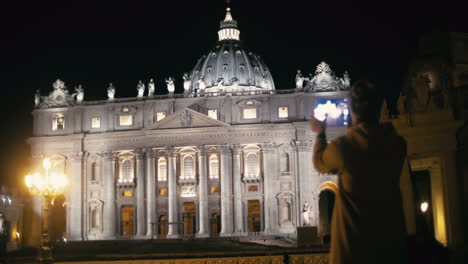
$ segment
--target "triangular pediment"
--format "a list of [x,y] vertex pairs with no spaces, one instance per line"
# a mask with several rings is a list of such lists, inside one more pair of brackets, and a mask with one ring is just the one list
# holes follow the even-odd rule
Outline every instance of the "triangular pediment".
[[163,129],[191,128],[206,127],[225,127],[230,125],[226,123],[212,118],[202,113],[198,112],[186,107],[180,110],[175,112],[163,119],[153,124],[146,128],[146,130]]

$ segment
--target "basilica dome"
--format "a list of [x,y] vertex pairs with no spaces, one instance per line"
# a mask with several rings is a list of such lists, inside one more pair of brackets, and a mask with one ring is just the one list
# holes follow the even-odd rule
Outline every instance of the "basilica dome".
[[243,47],[239,37],[240,33],[237,27],[237,21],[233,19],[229,8],[227,8],[225,19],[220,22],[220,29],[217,34],[219,38],[215,48],[199,59],[195,67],[189,75],[190,83],[190,88],[191,92],[205,93],[236,92],[241,92],[248,91],[252,92],[261,91],[270,91],[275,89],[274,83],[269,69],[259,56]]

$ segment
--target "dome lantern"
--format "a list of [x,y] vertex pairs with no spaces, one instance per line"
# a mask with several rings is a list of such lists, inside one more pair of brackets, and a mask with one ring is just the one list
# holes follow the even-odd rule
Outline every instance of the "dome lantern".
[[228,6],[226,9],[226,15],[224,20],[220,22],[220,30],[218,31],[219,41],[228,40],[239,40],[240,31],[238,30],[237,25],[237,21],[233,19],[231,14],[231,10]]

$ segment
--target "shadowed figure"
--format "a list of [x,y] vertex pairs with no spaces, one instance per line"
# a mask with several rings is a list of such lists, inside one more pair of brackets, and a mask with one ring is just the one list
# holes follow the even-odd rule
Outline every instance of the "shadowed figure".
[[373,84],[367,81],[359,81],[351,88],[351,118],[354,125],[348,129],[346,134],[328,143],[326,137],[326,120],[320,121],[312,116],[310,121],[311,129],[318,135],[314,145],[313,163],[318,172],[338,174],[338,180],[339,190],[336,197],[331,226],[330,264],[345,263],[404,263],[402,255],[404,249],[406,235],[403,212],[402,201],[400,194],[400,177],[406,155],[406,144],[404,139],[398,135],[391,124],[379,124],[379,113],[382,100]]

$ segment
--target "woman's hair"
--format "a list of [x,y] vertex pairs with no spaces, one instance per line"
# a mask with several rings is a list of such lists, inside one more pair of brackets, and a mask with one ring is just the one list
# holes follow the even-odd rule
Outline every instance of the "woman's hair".
[[352,86],[350,94],[351,104],[351,109],[353,113],[354,113],[358,120],[352,120],[356,123],[361,122],[366,123],[375,124],[379,122],[380,114],[380,110],[383,99],[379,92],[377,90],[374,84],[369,81],[365,80],[359,80]]

